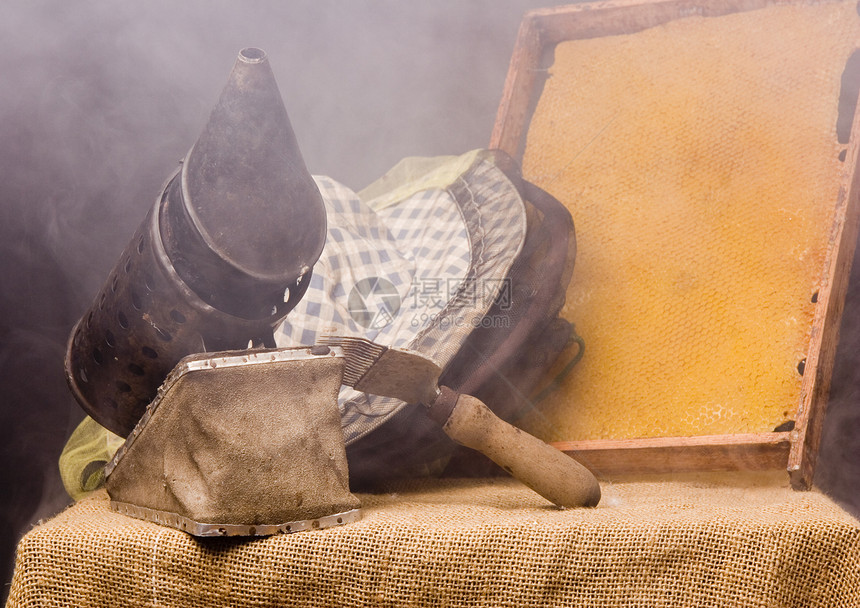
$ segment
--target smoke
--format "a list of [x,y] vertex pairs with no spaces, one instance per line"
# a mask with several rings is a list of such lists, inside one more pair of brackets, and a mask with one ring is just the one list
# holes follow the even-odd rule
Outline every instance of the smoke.
[[197,138],[241,48],[254,45],[267,51],[307,165],[313,173],[327,174],[357,189],[374,180],[404,155],[458,154],[488,143],[521,14],[542,3],[527,0],[413,3],[379,0],[336,2],[332,0],[260,0],[239,3],[205,0],[131,2],[107,1],[15,0],[3,3],[0,37],[0,244],[4,282],[0,294],[0,357],[2,384],[0,435],[3,504],[0,513],[0,572],[9,581],[15,543],[35,519],[52,515],[68,503],[57,473],[57,459],[65,441],[83,414],[66,389],[62,369],[65,341],[73,325],[87,307],[170,173]]
[[[73,324],[85,310],[170,173],[198,136],[241,47],[256,46],[266,50],[310,172],[326,174],[358,190],[406,155],[458,154],[488,144],[519,22],[525,11],[552,3],[529,0],[436,0],[429,2],[302,0],[252,0],[114,1],[6,0],[0,21],[0,246],[3,284],[0,293],[0,438],[3,504],[0,513],[0,571],[8,582],[15,542],[35,519],[51,515],[68,503],[57,474],[57,459],[66,438],[83,415],[66,388],[62,374],[64,344]],[[822,485],[859,510],[857,448],[860,432],[855,395],[849,388],[860,327],[855,323],[843,331],[842,372],[834,382],[833,422],[828,419],[819,475]]]

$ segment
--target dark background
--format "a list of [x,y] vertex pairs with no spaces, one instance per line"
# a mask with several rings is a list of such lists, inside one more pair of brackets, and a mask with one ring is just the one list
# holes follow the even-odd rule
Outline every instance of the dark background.
[[[16,540],[37,520],[54,514],[69,502],[60,482],[56,463],[64,442],[83,415],[66,389],[62,369],[64,343],[73,324],[81,316],[177,162],[195,141],[241,48],[255,45],[267,51],[308,166],[313,173],[326,174],[358,190],[406,155],[456,154],[487,145],[521,17],[525,11],[547,3],[522,0],[437,0],[429,2],[299,0],[226,2],[212,0],[125,2],[14,1],[0,4],[0,266],[2,273],[0,304],[0,572],[7,592]],[[860,509],[860,411],[851,356],[860,344],[860,287],[851,294],[817,483],[857,513]]]

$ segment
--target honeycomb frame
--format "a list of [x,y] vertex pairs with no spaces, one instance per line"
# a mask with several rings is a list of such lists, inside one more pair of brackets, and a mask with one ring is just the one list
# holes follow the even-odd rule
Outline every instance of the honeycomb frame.
[[[803,329],[802,341],[791,348],[795,375],[783,390],[779,412],[786,420],[773,419],[772,428],[739,424],[684,429],[683,425],[650,436],[632,427],[604,434],[591,429],[581,436],[566,428],[567,437],[553,432],[560,425],[544,410],[520,423],[585,462],[600,474],[652,471],[759,469],[787,468],[795,488],[810,487],[829,385],[842,307],[857,235],[858,189],[855,179],[858,156],[856,137],[849,142],[833,146],[840,159],[824,178],[829,190],[820,194],[828,208],[825,214],[811,218],[814,269],[797,300],[796,312]],[[814,10],[817,5],[855,9],[851,3],[740,1],[639,0],[579,5],[534,11],[525,16],[517,39],[490,146],[503,149],[524,162],[524,176],[557,195],[562,202],[571,200],[572,193],[554,189],[551,178],[566,166],[551,167],[545,159],[530,159],[527,151],[535,114],[546,89],[557,84],[546,81],[552,70],[555,50],[567,41],[585,41],[589,44],[619,44],[632,37],[649,36],[693,20],[732,20],[755,11]],[[612,107],[599,107],[593,102],[577,108],[595,140],[614,127]],[[586,135],[570,145],[569,156],[582,163],[582,151],[595,143]],[[576,284],[578,274],[588,273],[578,255],[573,284],[575,289],[583,290],[583,283]],[[587,188],[597,185],[586,181],[575,194],[580,198],[588,198]],[[648,166],[631,163],[625,169],[648,172]],[[579,243],[583,243],[582,224],[589,225],[585,220],[577,225]],[[578,295],[569,291],[567,304]],[[852,134],[859,131],[855,115]],[[614,204],[604,198],[595,204]],[[542,142],[545,150],[554,143]],[[574,222],[579,214],[573,206]],[[766,223],[756,230],[768,230]],[[590,336],[583,330],[587,345]],[[575,309],[571,321],[577,322]]]

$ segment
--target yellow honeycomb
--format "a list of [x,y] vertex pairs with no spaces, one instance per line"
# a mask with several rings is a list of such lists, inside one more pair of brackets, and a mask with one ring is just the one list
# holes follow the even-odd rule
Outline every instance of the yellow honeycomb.
[[854,1],[809,5],[781,5],[713,18],[690,17],[632,34],[561,42],[529,128],[523,162],[524,175],[559,198],[573,213],[579,250],[563,314],[586,340],[585,357],[556,390],[518,423],[546,440],[607,439],[766,432],[795,416],[802,378],[797,366],[805,359],[842,171],[836,125],[841,75],[848,57],[860,41],[860,21]]

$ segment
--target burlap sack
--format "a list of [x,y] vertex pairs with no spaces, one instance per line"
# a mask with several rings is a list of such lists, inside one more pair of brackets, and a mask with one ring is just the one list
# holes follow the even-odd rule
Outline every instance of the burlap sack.
[[514,480],[436,482],[391,488],[388,493],[360,495],[366,514],[362,521],[344,527],[268,537],[258,540],[204,539],[109,512],[105,494],[95,495],[29,532],[20,544],[8,608],[64,606],[441,606],[587,606],[852,607],[860,606],[860,524],[820,493],[799,493],[757,480],[716,484],[697,476],[678,481],[605,484],[604,502],[596,509],[559,511]]

